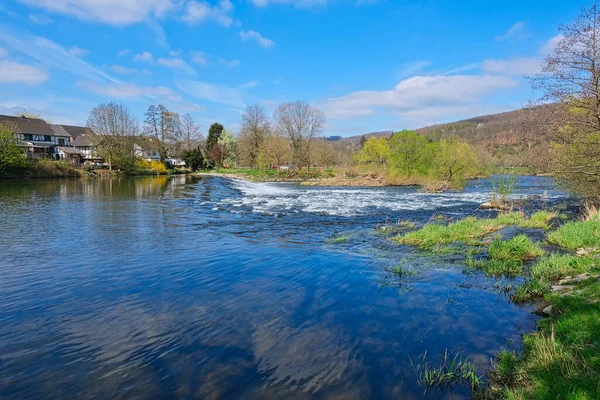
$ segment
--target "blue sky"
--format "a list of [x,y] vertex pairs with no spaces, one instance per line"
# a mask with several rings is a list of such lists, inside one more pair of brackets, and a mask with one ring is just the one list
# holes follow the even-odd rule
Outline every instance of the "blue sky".
[[561,0],[541,0],[490,2],[485,1],[315,0],[1,0],[0,5],[0,113],[11,113],[25,107],[56,123],[85,124],[90,108],[113,99],[126,105],[141,122],[148,105],[162,103],[175,112],[192,114],[205,132],[213,121],[220,121],[235,132],[239,128],[240,114],[246,105],[261,103],[270,114],[281,101],[305,100],[324,110],[328,119],[326,135],[353,135],[374,131],[417,127],[519,108],[535,96],[523,76],[538,72],[541,60],[558,38],[558,24],[572,21],[582,4]]

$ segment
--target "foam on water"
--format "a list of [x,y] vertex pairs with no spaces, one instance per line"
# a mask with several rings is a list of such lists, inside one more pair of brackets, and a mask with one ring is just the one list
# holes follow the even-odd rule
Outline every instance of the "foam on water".
[[[433,194],[422,192],[413,187],[363,187],[359,188],[339,187],[310,187],[293,184],[257,183],[233,179],[229,179],[228,184],[242,195],[230,197],[219,200],[218,208],[229,209],[233,212],[247,211],[265,214],[278,214],[299,211],[329,215],[346,216],[364,215],[376,211],[431,210],[461,206],[477,205],[489,200],[491,195],[491,189],[482,188],[472,191],[437,193]],[[547,195],[547,198],[562,197],[562,194]],[[522,197],[517,193],[514,197]]]

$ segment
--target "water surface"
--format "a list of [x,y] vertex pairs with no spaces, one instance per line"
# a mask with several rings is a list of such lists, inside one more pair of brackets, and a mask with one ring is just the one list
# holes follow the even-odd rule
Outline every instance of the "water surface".
[[[432,361],[446,349],[463,352],[476,362],[481,373],[490,366],[490,359],[501,347],[520,348],[520,334],[534,330],[536,318],[529,307],[516,307],[495,289],[495,280],[463,273],[460,257],[425,255],[409,247],[396,245],[375,231],[376,225],[405,218],[422,224],[440,212],[451,219],[478,212],[477,205],[490,197],[487,181],[473,181],[465,192],[434,195],[421,193],[415,188],[313,188],[290,184],[258,184],[212,177],[201,179],[180,176],[170,179],[166,177],[106,180],[0,181],[0,398],[30,399],[83,398],[331,398],[416,399],[424,396],[409,363],[427,351]],[[520,178],[517,196],[534,193],[540,196],[530,207],[550,207],[568,200],[547,178]],[[399,263],[419,269],[419,275],[399,283],[386,270]],[[459,398],[466,394],[460,390],[453,393],[434,391],[425,396],[432,399]],[[350,237],[346,243],[334,245],[327,242],[340,233]]]

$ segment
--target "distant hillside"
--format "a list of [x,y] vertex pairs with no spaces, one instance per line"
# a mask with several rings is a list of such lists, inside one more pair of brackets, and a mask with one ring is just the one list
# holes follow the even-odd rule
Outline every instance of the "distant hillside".
[[[548,141],[546,133],[534,120],[536,110],[528,109],[521,109],[513,111],[497,114],[481,116],[455,122],[434,125],[418,129],[416,131],[431,140],[437,141],[451,136],[455,136],[479,149],[483,156],[494,158],[497,163],[513,166],[522,165],[531,166],[532,161],[543,165]],[[363,135],[367,138],[378,136],[388,136],[393,132],[375,132]],[[352,142],[358,142],[363,134],[343,139]]]
[[388,137],[394,133],[394,131],[389,130],[391,131],[383,131],[367,133],[366,134],[347,137],[342,139],[342,141],[352,142],[356,142],[360,141],[361,137],[363,136],[367,139],[369,139],[373,137]]

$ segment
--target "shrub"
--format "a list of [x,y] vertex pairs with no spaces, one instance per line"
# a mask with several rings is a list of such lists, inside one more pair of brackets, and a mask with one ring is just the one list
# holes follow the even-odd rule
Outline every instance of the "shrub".
[[153,173],[160,174],[165,174],[167,173],[167,169],[164,163],[163,163],[159,161],[152,161],[150,164],[150,169]]

